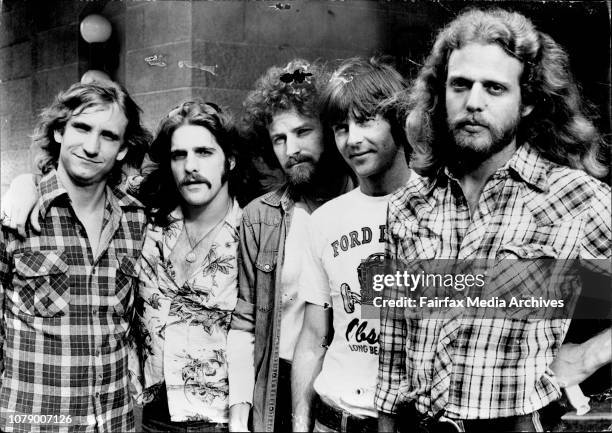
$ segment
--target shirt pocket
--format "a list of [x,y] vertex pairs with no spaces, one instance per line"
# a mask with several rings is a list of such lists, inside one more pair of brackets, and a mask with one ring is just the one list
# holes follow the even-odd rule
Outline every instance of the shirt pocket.
[[435,233],[432,229],[426,226],[413,226],[406,234],[412,238],[408,244],[414,245],[414,251],[407,251],[406,257],[417,257],[421,260],[430,260],[438,257],[441,249],[441,239],[439,235]]
[[138,276],[136,267],[137,259],[128,255],[120,255],[118,258],[118,264],[115,276],[115,287],[110,285],[106,287],[106,292],[104,297],[107,301],[107,306],[114,309],[119,316],[123,316],[133,303],[134,296],[137,289]]
[[[488,271],[491,280],[489,296],[496,296],[508,303],[512,298],[521,299],[542,298],[548,300],[560,299],[564,297],[563,293],[567,275],[557,259],[558,254],[553,246],[541,244],[505,244],[498,250],[493,268]],[[509,310],[511,317],[519,318],[535,317],[549,313],[538,309],[517,307]]]
[[13,287],[18,303],[18,308],[27,315],[47,318],[63,316],[68,313],[70,302],[69,267],[64,258],[62,251],[30,251],[15,255],[15,274],[13,280]]
[[275,291],[280,288],[275,287],[276,265],[278,255],[277,252],[267,251],[262,251],[258,256],[254,266],[257,268],[255,285],[256,293],[255,299],[256,307],[259,311],[267,312],[273,307],[275,295]]

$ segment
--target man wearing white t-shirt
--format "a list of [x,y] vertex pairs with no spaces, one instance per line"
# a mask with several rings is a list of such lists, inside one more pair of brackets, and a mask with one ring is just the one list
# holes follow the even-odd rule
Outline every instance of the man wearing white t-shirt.
[[374,406],[374,396],[378,363],[378,343],[379,321],[377,314],[363,314],[362,305],[371,304],[371,275],[382,269],[388,198],[391,193],[407,182],[410,175],[404,152],[408,147],[403,130],[402,117],[393,106],[381,104],[404,88],[403,79],[395,69],[376,60],[351,59],[344,62],[333,75],[323,94],[323,117],[331,127],[340,153],[359,178],[359,187],[324,204],[310,216],[299,287],[300,297],[306,302],[303,327],[296,346],[292,371],[293,431],[309,431],[314,421],[314,431],[360,432],[377,430],[377,412]]

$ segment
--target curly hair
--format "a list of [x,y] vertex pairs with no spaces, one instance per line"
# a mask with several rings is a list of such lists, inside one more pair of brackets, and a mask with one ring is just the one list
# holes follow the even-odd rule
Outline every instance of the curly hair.
[[[186,102],[171,110],[160,122],[157,133],[151,144],[148,155],[153,164],[145,170],[144,177],[136,193],[149,210],[149,216],[154,223],[161,226],[166,226],[171,223],[170,213],[181,204],[181,196],[172,174],[170,153],[172,135],[181,125],[193,125],[205,127],[215,138],[225,156],[225,168],[230,196],[235,197],[242,206],[255,196],[254,190],[257,186],[251,181],[254,171],[251,155],[242,149],[243,144],[239,139],[232,115],[215,104],[210,102],[203,102],[198,100]],[[230,162],[232,158],[236,164],[230,171]]]
[[117,185],[123,181],[123,165],[139,168],[144,158],[151,135],[142,125],[140,116],[141,110],[125,89],[115,82],[106,81],[85,84],[79,83],[74,84],[65,91],[57,95],[52,104],[42,111],[33,138],[34,142],[41,150],[36,159],[37,166],[43,175],[57,168],[60,151],[60,144],[56,142],[54,135],[55,131],[63,132],[66,125],[71,117],[93,107],[117,104],[125,115],[128,121],[123,139],[123,146],[127,146],[128,152],[123,160],[116,162],[107,180],[110,185]]
[[328,81],[330,74],[323,65],[316,63],[310,63],[302,59],[294,59],[283,67],[275,66],[271,67],[257,80],[254,90],[249,93],[243,103],[244,115],[242,120],[245,127],[245,132],[251,141],[259,145],[258,150],[268,165],[274,168],[279,168],[279,164],[272,147],[267,129],[272,122],[273,116],[280,112],[294,109],[300,114],[306,117],[320,119],[320,95]]
[[400,73],[382,57],[374,57],[367,59],[355,57],[343,61],[333,74],[322,96],[322,108],[321,112],[327,127],[345,121],[350,116],[358,118],[380,114],[391,125],[391,133],[396,144],[404,148],[408,157],[411,150],[404,131],[405,112],[396,104],[389,103],[395,96],[406,89],[406,82]]
[[582,101],[579,90],[570,72],[568,55],[549,35],[537,30],[531,21],[518,13],[495,8],[487,10],[472,9],[464,12],[438,33],[433,48],[412,87],[403,100],[406,111],[410,112],[406,121],[406,132],[415,150],[414,169],[424,175],[432,175],[442,166],[446,164],[444,148],[447,137],[447,126],[445,102],[445,87],[448,59],[453,50],[460,49],[470,43],[497,44],[509,55],[520,61],[524,65],[520,80],[522,104],[534,106],[532,112],[522,119],[517,134],[517,144],[528,142],[552,162],[582,170],[599,179],[607,174],[607,167],[597,159],[605,143],[588,113],[590,108]]

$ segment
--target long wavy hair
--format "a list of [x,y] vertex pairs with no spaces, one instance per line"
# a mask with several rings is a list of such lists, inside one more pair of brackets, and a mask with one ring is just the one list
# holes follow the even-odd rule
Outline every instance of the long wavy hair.
[[369,59],[355,57],[343,61],[334,72],[322,95],[322,115],[325,120],[326,127],[330,130],[332,125],[346,121],[350,115],[356,118],[367,117],[379,114],[391,125],[391,133],[396,144],[405,149],[406,156],[410,156],[411,150],[405,134],[404,127],[405,112],[399,105],[389,103],[393,97],[406,90],[406,82],[400,73],[384,57],[373,57]]
[[[149,210],[149,216],[154,223],[161,226],[166,226],[171,223],[170,213],[181,204],[181,196],[173,177],[171,169],[171,160],[170,156],[172,135],[181,125],[193,125],[205,127],[214,137],[224,153],[225,159],[225,168],[230,196],[237,199],[239,204],[243,206],[257,194],[253,192],[258,186],[252,182],[254,170],[251,157],[248,152],[243,151],[243,143],[239,138],[232,115],[215,104],[198,100],[186,102],[171,110],[160,122],[157,133],[151,144],[148,154],[152,164],[143,170],[143,179],[136,193]],[[235,160],[235,167],[230,170],[230,159]]]
[[127,146],[128,152],[121,162],[117,160],[107,179],[108,184],[117,185],[123,181],[123,167],[127,165],[139,169],[144,158],[151,135],[141,124],[140,109],[124,88],[115,82],[106,81],[85,84],[79,83],[74,84],[65,91],[57,95],[51,105],[41,111],[39,122],[33,136],[34,143],[39,147],[40,151],[36,158],[37,166],[43,175],[57,168],[60,151],[60,144],[55,141],[54,134],[55,130],[63,133],[66,125],[70,118],[81,113],[89,108],[113,104],[117,104],[123,112],[128,121],[123,139],[123,146]]
[[[302,116],[317,119],[324,125],[321,113],[321,95],[330,78],[330,74],[325,65],[317,62],[311,63],[303,59],[293,59],[284,66],[272,66],[256,81],[254,90],[249,93],[243,103],[242,134],[253,146],[255,150],[271,168],[281,168],[277,158],[274,153],[268,130],[274,116],[279,113],[293,109]],[[324,128],[323,133],[324,148],[326,157],[326,166],[333,167],[334,174],[352,176],[352,172],[340,155],[336,147],[331,132]]]
[[488,10],[469,10],[459,16],[438,33],[433,48],[410,91],[404,95],[403,104],[409,113],[406,123],[406,132],[415,150],[412,167],[422,175],[433,175],[446,163],[444,150],[448,140],[445,100],[445,87],[448,60],[451,52],[473,42],[484,44],[497,44],[509,55],[519,60],[523,66],[520,82],[522,103],[534,107],[530,114],[522,118],[517,133],[517,145],[528,142],[552,162],[573,168],[580,169],[595,177],[605,177],[608,168],[598,159],[605,146],[603,138],[595,126],[589,113],[591,109],[582,100],[579,90],[570,71],[568,54],[550,36],[537,30],[531,21],[521,14],[496,8]]

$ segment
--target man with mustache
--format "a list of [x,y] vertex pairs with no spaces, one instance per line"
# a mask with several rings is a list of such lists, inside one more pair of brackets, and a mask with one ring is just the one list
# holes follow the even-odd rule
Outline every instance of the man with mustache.
[[143,243],[146,218],[143,205],[120,188],[122,166],[127,162],[138,167],[144,155],[149,136],[140,123],[139,108],[124,89],[113,82],[87,84],[76,84],[58,95],[50,106],[43,111],[34,138],[40,149],[39,167],[44,174],[38,186],[38,204],[40,211],[35,215],[41,228],[39,233],[26,226],[23,238],[4,226],[0,235],[0,365],[4,364],[0,382],[0,430],[4,432],[109,432],[134,430],[132,399],[129,389],[128,360],[134,304],[133,291],[137,281],[135,268]]
[[149,221],[140,264],[137,311],[144,385],[143,431],[227,431],[229,418],[227,356],[227,338],[232,312],[237,302],[237,275],[238,229],[241,217],[240,201],[251,191],[248,155],[242,152],[232,117],[215,104],[189,100],[172,110],[160,122],[158,132],[150,147],[149,155],[154,165],[153,169],[148,169],[136,193],[149,210]]
[[326,201],[353,187],[349,172],[331,141],[325,138],[319,112],[320,93],[329,77],[322,66],[297,59],[282,67],[272,67],[264,73],[244,102],[245,120],[253,142],[259,144],[268,164],[283,171],[286,183],[245,206],[240,229],[239,272],[239,296],[228,339],[228,359],[230,371],[230,431],[244,431],[248,429],[249,410],[252,404],[252,428],[256,431],[291,431],[291,398],[290,375],[295,343],[301,328],[304,307],[297,295],[302,246],[305,241],[305,226],[311,212]]
[[[129,179],[129,193],[138,197],[146,207],[148,222],[144,244],[137,248],[138,256],[143,252],[137,267],[125,260],[125,268],[137,277],[136,307],[138,346],[141,362],[130,363],[130,374],[137,379],[137,386],[144,382],[144,392],[138,395],[144,402],[142,425],[144,431],[183,431],[190,429],[212,431],[227,431],[228,414],[227,335],[232,311],[237,299],[237,267],[238,229],[241,213],[239,203],[253,197],[252,191],[257,185],[252,182],[249,152],[242,152],[232,117],[213,103],[189,101],[172,110],[161,120],[158,132],[150,147],[148,155],[153,164],[143,168],[144,177]],[[122,289],[121,295],[133,302],[132,286]],[[22,195],[22,202],[29,203],[26,190]]]
[[[583,269],[610,276],[610,187],[595,179],[604,176],[608,169],[596,159],[603,139],[581,108],[581,98],[569,72],[567,54],[550,36],[537,30],[525,16],[497,9],[487,11],[473,10],[463,13],[441,31],[409,95],[406,130],[416,150],[415,169],[425,177],[415,177],[391,197],[388,218],[387,259],[396,264],[422,259],[442,259],[476,263],[474,259],[486,259],[497,268],[487,269],[488,283],[501,276],[500,267],[508,263],[536,264],[578,262]],[[572,316],[537,316],[545,311],[532,310],[536,320],[513,316],[474,317],[463,311],[448,310],[442,318],[414,316],[408,309],[389,309],[381,315],[379,382],[376,397],[380,431],[393,431],[397,420],[408,431],[542,431],[539,411],[561,396],[561,387],[571,384],[563,363],[574,361],[579,368],[581,357],[567,358],[573,351],[559,350]],[[555,292],[554,281],[543,274],[545,267],[532,268],[525,285],[540,281],[534,292],[545,296]],[[602,352],[588,361],[591,372],[611,359],[609,331],[595,337]],[[579,294],[582,283],[578,277],[565,282],[568,293]],[[388,293],[392,299],[406,294],[396,288]]]

